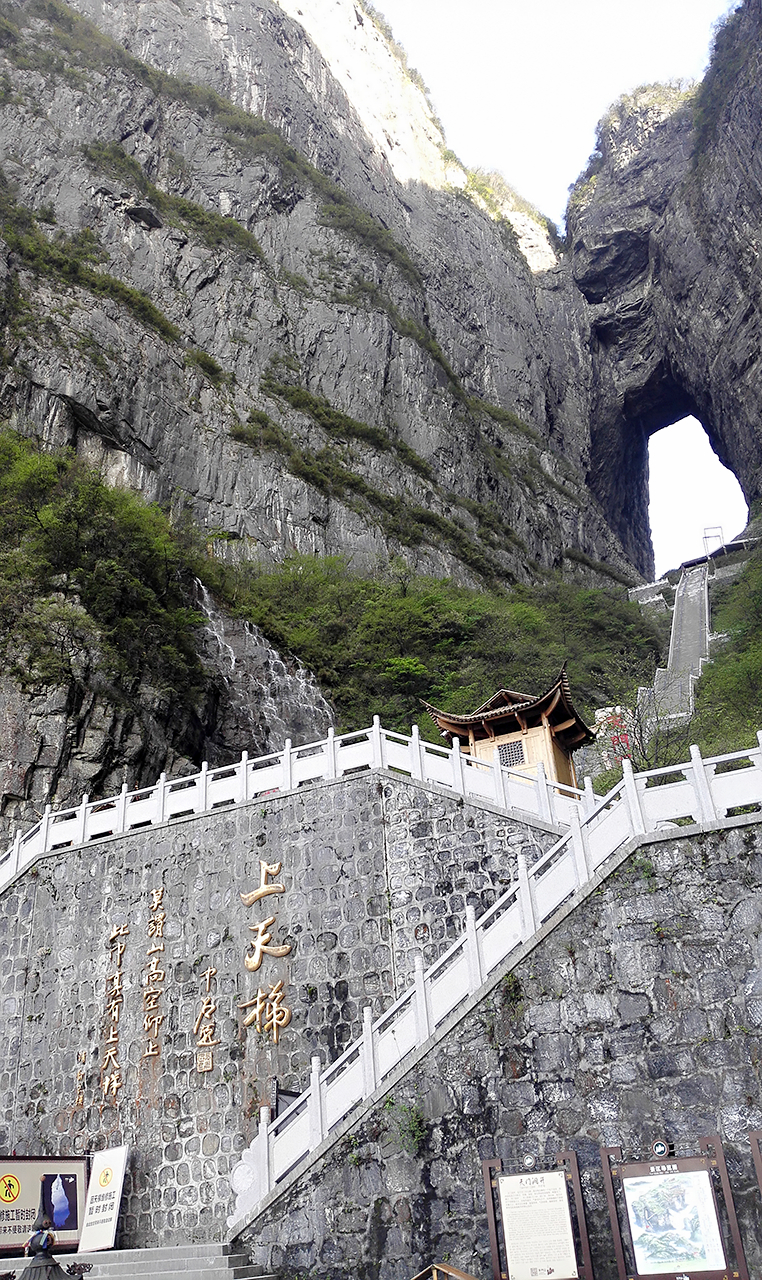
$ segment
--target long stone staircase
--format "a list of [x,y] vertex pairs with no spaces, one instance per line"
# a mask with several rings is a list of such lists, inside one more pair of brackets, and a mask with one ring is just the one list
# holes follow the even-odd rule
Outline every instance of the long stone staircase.
[[[204,1243],[151,1249],[119,1250],[72,1255],[58,1254],[58,1260],[65,1270],[73,1263],[92,1263],[91,1280],[153,1280],[157,1277],[166,1280],[277,1280],[274,1275],[265,1274],[262,1269],[250,1264],[247,1255],[235,1251],[227,1244]],[[24,1271],[29,1264],[26,1258],[9,1258],[0,1261],[0,1274],[5,1271],[16,1272],[18,1280],[22,1280]]]

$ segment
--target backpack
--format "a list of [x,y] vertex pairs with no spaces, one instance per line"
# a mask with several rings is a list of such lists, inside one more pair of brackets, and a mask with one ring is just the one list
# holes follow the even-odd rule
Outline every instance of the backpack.
[[50,1241],[50,1233],[46,1230],[38,1230],[31,1237],[28,1246],[30,1254],[37,1254],[43,1252],[49,1247]]

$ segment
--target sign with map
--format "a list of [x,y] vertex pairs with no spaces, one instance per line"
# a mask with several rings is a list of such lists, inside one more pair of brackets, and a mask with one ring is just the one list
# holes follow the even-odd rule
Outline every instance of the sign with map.
[[574,1243],[566,1176],[563,1170],[545,1170],[523,1174],[498,1176],[497,1183],[510,1280],[577,1280],[579,1273]]
[[710,1175],[708,1169],[680,1170],[676,1165],[662,1167],[664,1171],[641,1176],[627,1176],[627,1166],[622,1169],[622,1184],[638,1276],[674,1275],[682,1271],[689,1272],[691,1276],[721,1271],[727,1266]]
[[36,1222],[46,1215],[51,1220],[58,1247],[63,1250],[76,1248],[82,1226],[87,1178],[87,1161],[83,1158],[65,1158],[49,1157],[4,1159],[0,1156],[0,1252],[19,1253],[33,1232]]

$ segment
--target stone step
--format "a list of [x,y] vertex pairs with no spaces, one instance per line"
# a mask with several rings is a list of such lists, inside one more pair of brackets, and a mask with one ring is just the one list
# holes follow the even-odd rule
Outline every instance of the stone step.
[[[90,1280],[141,1280],[148,1277],[166,1280],[277,1280],[276,1276],[264,1274],[261,1267],[250,1264],[245,1254],[231,1252],[229,1245],[208,1244],[168,1246],[153,1249],[117,1250],[84,1254],[58,1254],[58,1259],[64,1269],[73,1262],[91,1263]],[[20,1280],[27,1263],[23,1258],[0,1259],[0,1271],[16,1271]]]

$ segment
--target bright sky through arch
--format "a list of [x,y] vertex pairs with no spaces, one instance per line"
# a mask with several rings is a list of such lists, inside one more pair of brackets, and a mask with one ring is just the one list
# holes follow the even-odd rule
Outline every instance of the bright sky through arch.
[[[651,436],[649,441],[650,501],[649,513],[657,577],[685,561],[704,554],[704,529],[721,526],[725,543],[741,532],[747,521],[748,509],[738,482],[732,473],[721,464],[713,452],[704,428],[695,418],[689,417]],[[707,549],[712,550],[718,544],[710,543]]]
[[[467,166],[499,171],[521,195],[562,225],[569,187],[584,168],[593,149],[597,122],[616,98],[642,84],[661,80],[700,80],[708,62],[715,23],[738,6],[725,0],[637,0],[637,4],[603,0],[543,0],[535,4],[520,0],[372,0],[428,86],[451,148]],[[658,571],[678,567],[682,560],[703,554],[703,527],[722,524],[726,538],[741,531],[746,509],[737,481],[721,468],[700,426],[691,444],[679,423],[651,439],[651,515]],[[700,508],[692,515],[676,513],[674,475],[681,476],[680,493],[693,491]],[[676,451],[662,475],[661,456]]]

